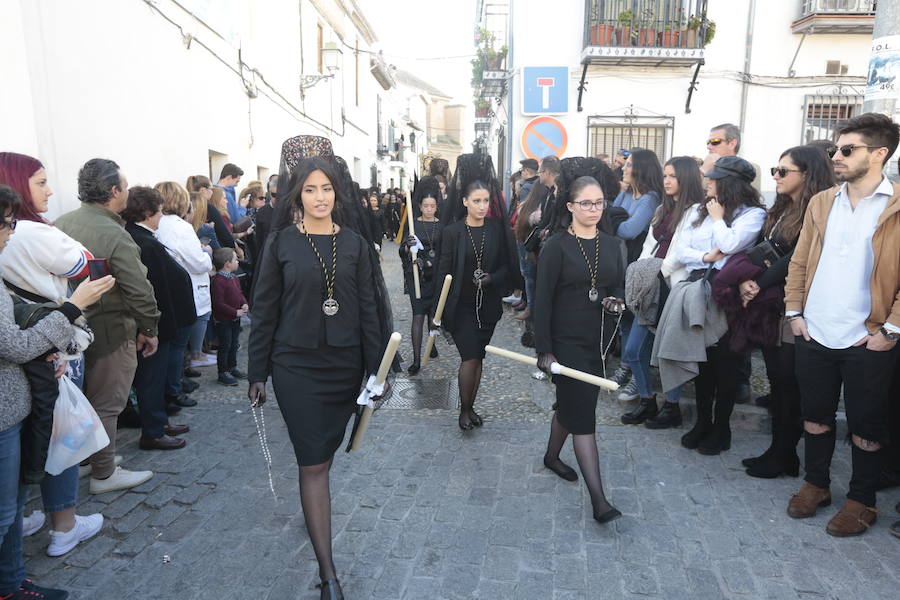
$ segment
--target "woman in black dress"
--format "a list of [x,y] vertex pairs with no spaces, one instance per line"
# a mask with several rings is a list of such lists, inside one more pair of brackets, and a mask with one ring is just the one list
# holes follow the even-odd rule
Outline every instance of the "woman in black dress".
[[[481,426],[484,421],[473,409],[480,382],[485,349],[502,314],[501,300],[507,290],[521,286],[516,252],[512,236],[502,211],[502,203],[490,158],[482,155],[463,155],[458,159],[457,175],[452,188],[447,212],[451,214],[441,236],[440,258],[436,281],[443,281],[447,273],[454,276],[442,319],[443,327],[452,334],[461,359],[458,377],[460,404],[459,427],[465,431]],[[466,168],[469,162],[483,163],[480,169]],[[486,175],[491,178],[484,181],[473,177]]]
[[[414,230],[400,246],[399,251],[403,266],[405,292],[409,295],[412,309],[412,330],[413,362],[407,370],[409,375],[416,375],[421,367],[421,349],[425,320],[432,312],[436,285],[435,272],[441,233],[441,224],[436,215],[437,211],[439,191],[433,178],[425,177],[418,183],[415,196],[413,200],[415,212],[417,207],[421,215],[414,220]],[[421,297],[416,299],[413,273],[413,268],[418,268]],[[411,253],[411,249],[420,245],[414,265]],[[432,347],[431,358],[437,357],[436,348]]]
[[249,399],[254,406],[265,402],[265,383],[269,375],[300,466],[300,496],[306,524],[320,568],[322,598],[342,598],[331,551],[331,522],[329,472],[335,452],[341,443],[363,380],[377,370],[383,349],[374,290],[371,281],[372,267],[368,244],[361,236],[340,224],[339,179],[331,162],[318,157],[302,159],[292,173],[285,198],[278,204],[275,223],[264,254],[254,298],[249,349]]
[[[597,375],[602,374],[604,349],[612,336],[615,325],[609,322],[603,306],[618,307],[617,298],[622,298],[625,272],[624,249],[621,241],[600,231],[598,227],[605,205],[603,191],[595,178],[584,176],[575,180],[569,188],[567,207],[572,219],[566,230],[558,232],[544,242],[538,264],[535,295],[535,340],[539,368],[549,375],[552,362]],[[576,472],[559,459],[560,452],[568,435],[572,434],[577,461],[591,498],[594,519],[603,524],[621,515],[607,500],[602,487],[595,433],[596,419],[595,414],[598,391],[595,386],[559,375],[553,375],[557,401],[547,448],[543,461],[546,467],[568,481],[577,481]]]
[[385,235],[384,221],[383,212],[380,207],[380,201],[377,192],[373,190],[370,194],[369,199],[369,208],[370,224],[373,240],[380,246],[383,242]]

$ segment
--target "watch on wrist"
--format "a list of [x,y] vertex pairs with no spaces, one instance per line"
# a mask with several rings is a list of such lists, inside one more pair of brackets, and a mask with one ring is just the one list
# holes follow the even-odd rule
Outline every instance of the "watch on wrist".
[[883,325],[879,330],[882,335],[891,343],[897,343],[900,339],[900,333],[895,332],[887,330]]

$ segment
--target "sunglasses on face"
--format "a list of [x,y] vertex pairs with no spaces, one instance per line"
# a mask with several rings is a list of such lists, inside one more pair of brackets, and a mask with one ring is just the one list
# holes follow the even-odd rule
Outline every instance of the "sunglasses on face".
[[17,221],[16,219],[12,219],[8,221],[0,221],[0,230],[7,228],[12,231],[16,229]]
[[721,138],[712,138],[707,140],[707,145],[717,146],[727,140]]
[[847,144],[839,147],[831,147],[827,149],[828,155],[833,158],[837,154],[838,150],[844,157],[849,157],[853,151],[860,148],[875,149],[882,147],[880,146],[856,145],[851,144]]
[[786,177],[787,173],[792,172],[803,172],[798,169],[789,169],[781,167],[771,167],[770,172],[773,177],[777,174],[781,178]]

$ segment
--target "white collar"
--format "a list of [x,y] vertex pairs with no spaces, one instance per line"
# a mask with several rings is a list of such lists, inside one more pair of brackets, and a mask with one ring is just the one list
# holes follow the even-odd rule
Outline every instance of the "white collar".
[[[890,197],[894,194],[894,189],[892,184],[887,177],[883,176],[881,182],[872,194],[863,198],[865,200],[880,195],[884,195]],[[839,189],[835,199],[845,199],[849,201],[847,197],[846,191],[848,183],[844,182]]]

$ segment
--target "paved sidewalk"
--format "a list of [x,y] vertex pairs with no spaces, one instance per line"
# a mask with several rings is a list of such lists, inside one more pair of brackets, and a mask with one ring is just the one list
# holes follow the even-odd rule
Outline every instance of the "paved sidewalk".
[[[804,522],[788,518],[784,508],[800,479],[759,480],[745,476],[739,459],[762,452],[769,436],[737,432],[730,452],[708,458],[679,447],[680,430],[655,431],[616,424],[621,405],[601,395],[599,440],[605,487],[624,517],[603,527],[592,520],[584,484],[564,482],[541,466],[549,419],[550,385],[532,380],[522,365],[488,359],[482,392],[485,427],[467,434],[458,430],[454,410],[382,410],[376,413],[361,452],[337,455],[332,473],[335,559],[347,599],[621,599],[892,599],[899,596],[900,541],[887,532],[900,489],[879,495],[880,518],[871,531],[858,539],[835,539],[823,531],[837,505]],[[114,600],[148,597],[167,600],[318,599],[316,566],[299,507],[296,463],[275,401],[264,407],[278,501],[271,494],[254,423],[245,402],[245,387],[217,387],[210,372],[196,396],[200,404],[171,420],[191,425],[187,449],[171,452],[138,451],[135,430],[119,431],[125,468],[155,470],[155,478],[130,491],[90,496],[82,480],[80,514],[101,511],[107,519],[99,535],[62,558],[46,558],[47,528],[25,541],[29,574],[40,584],[68,588],[75,599]],[[847,488],[849,448],[840,444],[834,462],[834,495],[838,506]],[[455,366],[452,350],[441,344],[442,357],[420,377],[450,376]],[[397,298],[397,329],[408,334],[408,304]],[[518,325],[505,318],[498,330],[499,340],[514,340]],[[385,252],[389,281],[397,276],[395,269],[389,244]],[[562,458],[574,466],[575,458],[567,445]],[[519,408],[511,412],[502,409],[512,402]]]

